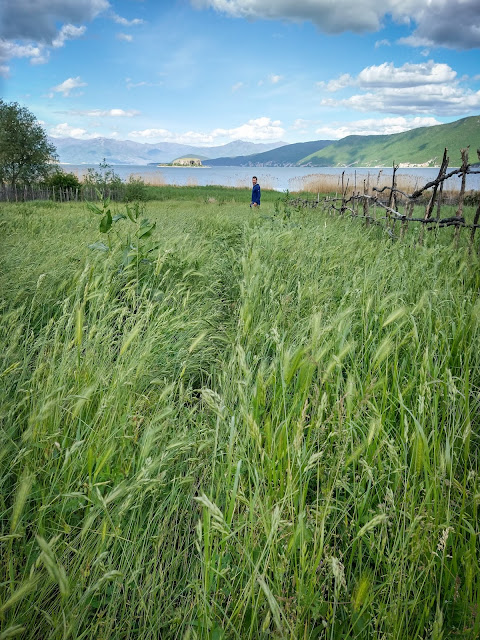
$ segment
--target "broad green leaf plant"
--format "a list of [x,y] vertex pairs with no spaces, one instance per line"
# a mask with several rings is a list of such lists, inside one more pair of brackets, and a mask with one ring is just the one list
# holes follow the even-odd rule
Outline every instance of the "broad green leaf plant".
[[145,209],[144,204],[137,202],[124,204],[124,212],[112,212],[112,204],[109,198],[100,197],[99,204],[91,202],[87,203],[88,210],[100,217],[99,231],[107,236],[107,243],[99,241],[89,245],[90,249],[112,254],[116,252],[120,253],[121,257],[118,267],[118,271],[133,271],[138,278],[140,267],[143,273],[145,268],[153,265],[159,245],[152,240],[152,234],[156,226],[155,222],[151,222],[145,215]]

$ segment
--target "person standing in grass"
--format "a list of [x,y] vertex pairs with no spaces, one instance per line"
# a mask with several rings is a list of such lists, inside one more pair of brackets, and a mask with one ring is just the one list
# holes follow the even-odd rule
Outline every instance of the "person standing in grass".
[[260,186],[257,181],[257,177],[253,175],[252,182],[253,186],[250,207],[258,207],[260,206],[260,202],[261,194]]

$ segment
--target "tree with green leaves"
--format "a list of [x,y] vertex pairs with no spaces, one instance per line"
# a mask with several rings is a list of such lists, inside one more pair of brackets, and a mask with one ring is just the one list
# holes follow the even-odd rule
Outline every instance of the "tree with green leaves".
[[30,184],[46,178],[50,172],[57,157],[55,146],[49,142],[46,134],[34,115],[26,108],[15,102],[7,103],[0,99],[0,183],[15,186],[19,184]]

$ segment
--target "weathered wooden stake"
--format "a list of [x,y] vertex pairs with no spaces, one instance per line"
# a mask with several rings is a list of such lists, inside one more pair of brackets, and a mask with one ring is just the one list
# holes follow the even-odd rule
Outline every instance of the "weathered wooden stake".
[[370,223],[369,214],[369,199],[364,196],[368,196],[369,186],[369,176],[368,174],[366,182],[364,179],[364,187],[363,210],[363,214],[365,219],[365,223],[368,227]]
[[[469,247],[469,253],[471,252],[473,247],[476,230],[480,217],[480,203],[478,206],[474,217],[473,226],[471,231]],[[479,246],[479,255],[480,253],[480,244]]]
[[[424,216],[424,220],[427,220],[431,218],[437,194],[438,187],[440,183],[441,189],[441,194],[443,191],[443,181],[442,179],[446,173],[449,161],[447,154],[448,152],[447,148],[445,148],[441,165],[437,178],[437,182],[441,180],[441,182],[434,185],[432,193],[428,203],[426,207]],[[423,243],[425,225],[422,225],[420,232],[419,240],[419,244]]]
[[[466,177],[469,167],[468,162],[468,157],[469,147],[465,147],[467,148],[461,149],[462,165],[462,177],[461,188],[459,198],[459,202],[456,214],[457,219],[463,218],[464,197],[465,193]],[[460,230],[460,226],[458,224],[455,230],[455,244],[458,246]]]

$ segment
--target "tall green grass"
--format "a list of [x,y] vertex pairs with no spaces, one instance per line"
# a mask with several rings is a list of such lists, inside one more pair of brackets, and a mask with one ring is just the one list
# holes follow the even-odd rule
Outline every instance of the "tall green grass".
[[478,429],[479,425],[480,336],[479,265],[476,256],[451,248],[452,231],[429,235],[419,248],[413,235],[395,244],[384,232],[310,210],[282,214],[271,204],[254,213],[245,204],[173,200],[147,205],[160,247],[149,274],[138,279],[118,270],[118,255],[90,252],[86,246],[98,240],[97,220],[81,206],[23,205],[4,207],[0,220],[3,232],[0,371],[1,383],[0,638],[314,638],[475,638],[480,634]]

